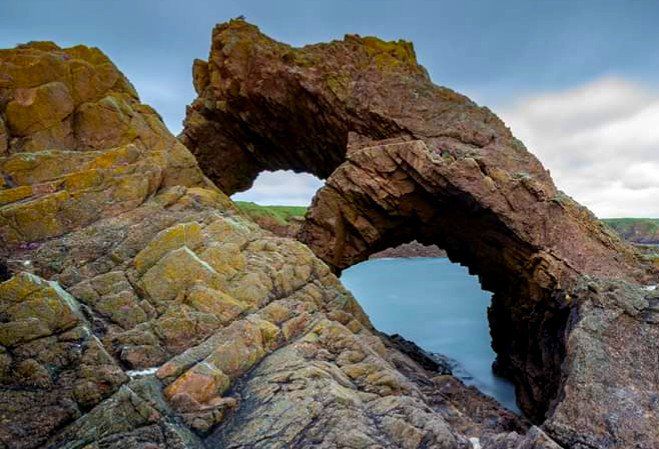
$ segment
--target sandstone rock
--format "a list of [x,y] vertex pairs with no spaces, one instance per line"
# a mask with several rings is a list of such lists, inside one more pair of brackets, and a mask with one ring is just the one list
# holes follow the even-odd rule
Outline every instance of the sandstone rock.
[[201,94],[205,88],[209,83],[209,79],[208,66],[207,62],[199,59],[195,59],[193,63],[193,83],[197,94]]
[[90,281],[78,284],[69,291],[83,302],[93,307],[101,314],[108,317],[112,321],[122,327],[129,329],[147,320],[147,312],[140,306],[138,298],[123,272],[115,271],[98,276]]
[[205,181],[192,156],[168,132],[155,111],[139,103],[136,93],[130,84],[101,51],[80,46],[63,50],[52,43],[37,43],[24,44],[12,50],[0,50],[0,65],[2,69],[2,96],[8,100],[1,105],[3,119],[0,126],[0,238],[5,245],[16,245],[52,238],[95,221],[136,207],[161,184],[204,185]]
[[216,271],[226,278],[231,278],[240,271],[244,271],[246,263],[244,255],[241,252],[240,247],[235,243],[227,242],[210,246],[201,253],[200,257],[212,267]]
[[0,440],[9,447],[34,447],[48,438],[51,434],[80,416],[81,412],[94,406],[116,391],[128,378],[104,348],[98,339],[91,334],[75,300],[53,281],[46,281],[29,273],[20,273],[0,285],[0,305],[4,321],[0,324],[2,345],[11,347],[11,355],[5,354],[5,364],[0,371],[0,414],[4,417],[0,430]]
[[217,241],[225,243],[233,243],[239,246],[244,245],[249,239],[250,230],[247,226],[236,221],[224,218],[218,218],[211,223],[205,230],[208,235]]
[[0,156],[2,156],[6,154],[8,146],[8,140],[7,131],[5,127],[4,121],[1,116],[0,119]]
[[235,338],[215,348],[211,354],[205,359],[205,363],[218,368],[232,378],[236,378],[243,374],[265,355],[263,336],[260,328],[248,322],[244,322],[240,328],[236,330]]
[[175,298],[178,293],[200,281],[212,288],[222,289],[224,283],[214,270],[187,247],[184,246],[170,252],[143,275],[142,282],[145,290],[151,298],[158,300],[170,300]]
[[185,373],[165,389],[165,395],[170,401],[184,409],[199,407],[222,394],[229,387],[230,383],[229,377],[217,368],[207,363],[201,363],[196,365]]
[[239,316],[246,310],[246,306],[229,295],[221,291],[211,289],[202,285],[194,285],[186,295],[185,302],[192,307],[202,312],[210,313],[219,319],[222,324],[227,324],[231,322]]
[[163,346],[173,353],[180,353],[192,345],[202,341],[216,330],[221,327],[221,322],[216,316],[209,313],[198,312],[183,305],[171,305],[164,314],[157,318],[153,323],[153,329],[155,333],[160,339]]
[[183,246],[193,249],[199,245],[202,239],[201,232],[201,227],[197,222],[181,224],[172,227],[160,232],[135,258],[135,265],[138,272],[142,273],[152,266],[167,253]]
[[131,388],[124,386],[113,396],[101,405],[68,427],[61,433],[47,442],[49,447],[91,447],[95,448],[106,447],[118,448],[124,445],[135,448],[142,447],[179,447],[202,448],[201,444],[190,432],[176,424],[170,423],[160,425],[159,420],[163,419],[163,415],[144,399],[137,395]]
[[20,89],[16,91],[15,98],[7,104],[5,114],[9,130],[12,135],[23,136],[54,126],[72,113],[74,109],[73,99],[67,87],[61,82],[54,81],[31,89]]
[[396,247],[386,249],[377,253],[375,253],[369,256],[370,259],[385,258],[403,258],[426,257],[446,257],[446,252],[435,245],[423,245],[414,240],[408,243],[404,243]]
[[11,347],[41,337],[66,330],[76,325],[80,319],[78,310],[73,298],[54,283],[50,283],[30,274],[21,273],[0,285],[0,307],[3,317],[3,321],[0,325],[0,344]]

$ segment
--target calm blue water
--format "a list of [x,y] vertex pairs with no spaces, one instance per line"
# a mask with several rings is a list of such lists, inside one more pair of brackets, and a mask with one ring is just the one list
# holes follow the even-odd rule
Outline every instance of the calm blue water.
[[519,413],[512,384],[494,375],[491,368],[495,355],[490,345],[491,341],[486,312],[492,295],[482,290],[477,278],[468,274],[467,269],[444,258],[411,258],[407,259],[376,259],[363,262],[344,271],[340,277],[345,286],[351,290],[378,329],[390,334],[397,333],[431,352],[443,354],[457,361],[462,369],[454,369],[454,374],[462,379],[466,384],[475,386],[510,409]]

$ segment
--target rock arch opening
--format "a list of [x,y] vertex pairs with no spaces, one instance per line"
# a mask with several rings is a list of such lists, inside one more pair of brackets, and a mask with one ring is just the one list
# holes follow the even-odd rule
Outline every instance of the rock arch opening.
[[513,385],[493,371],[492,366],[496,356],[491,347],[491,339],[487,317],[487,310],[491,302],[491,293],[482,289],[476,277],[469,275],[465,267],[450,262],[446,257],[426,256],[403,258],[375,258],[352,266],[341,273],[341,281],[355,296],[377,329],[390,335],[397,341],[409,340],[431,353],[431,357],[440,364],[439,373],[448,367],[454,375],[467,384],[494,398],[509,409],[518,412]]
[[301,206],[308,207],[316,191],[322,187],[324,182],[315,176],[305,172],[301,173],[297,173],[291,170],[278,170],[274,171],[261,171],[249,189],[234,194],[230,197],[235,201],[253,202],[257,204],[264,205]]
[[[189,107],[182,141],[192,150],[207,175],[229,194],[247,189],[260,171],[286,169],[309,172],[327,181],[314,198],[299,238],[337,272],[368,258],[373,253],[415,239],[424,244],[436,244],[446,250],[450,259],[463,265],[479,277],[482,287],[494,293],[489,319],[498,368],[516,383],[520,406],[532,420],[545,423],[561,441],[575,441],[584,427],[605,421],[600,409],[588,409],[589,423],[575,432],[573,420],[585,393],[580,378],[587,370],[593,378],[600,378],[593,365],[583,365],[579,358],[589,343],[583,333],[575,331],[601,295],[593,280],[613,278],[633,284],[646,281],[655,275],[628,246],[584,208],[558,190],[542,165],[491,111],[450,90],[435,86],[417,61],[411,44],[350,35],[339,41],[296,48],[271,40],[251,24],[238,20],[215,27],[209,61],[195,61],[194,78],[199,98]],[[618,385],[633,378],[620,363],[634,358],[607,358],[606,385]],[[615,344],[603,333],[598,338],[607,348]]]
[[[497,354],[496,369],[516,384],[520,406],[533,419],[542,420],[558,390],[561,376],[560,367],[565,356],[564,335],[570,309],[552,272],[554,260],[537,251],[535,246],[521,239],[502,219],[468,193],[446,183],[444,177],[436,173],[419,182],[417,166],[443,167],[443,162],[435,161],[421,141],[378,144],[351,152],[344,163],[333,173],[315,197],[300,236],[319,256],[338,271],[367,259],[372,254],[414,239],[426,245],[434,244],[445,250],[450,260],[468,267],[470,273],[478,276],[483,288],[494,293],[489,318],[493,346]],[[466,169],[475,171],[480,169],[474,166]],[[531,372],[538,377],[527,376]]]
[[231,197],[239,208],[261,227],[283,237],[296,238],[302,227],[307,210],[316,191],[323,186],[323,181],[308,173],[296,173],[290,170],[262,171],[248,190],[236,193]]

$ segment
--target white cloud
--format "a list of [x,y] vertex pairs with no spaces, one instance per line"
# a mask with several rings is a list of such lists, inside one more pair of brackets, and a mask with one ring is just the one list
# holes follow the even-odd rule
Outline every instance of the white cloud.
[[287,170],[286,171],[264,172],[260,173],[251,189],[245,192],[238,193],[232,196],[233,200],[250,201],[264,205],[289,205],[304,206],[309,205],[314,194],[324,183],[319,179],[312,175],[304,173],[297,173]]
[[551,172],[558,187],[592,210],[599,217],[659,217],[659,93],[621,78],[605,77],[569,90],[535,95],[524,98],[498,111],[502,119]]

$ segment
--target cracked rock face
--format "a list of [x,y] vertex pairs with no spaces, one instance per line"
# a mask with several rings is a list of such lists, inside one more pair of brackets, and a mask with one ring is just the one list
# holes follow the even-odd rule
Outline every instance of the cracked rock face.
[[[140,102],[130,84],[101,51],[81,46],[63,49],[44,41],[0,51],[0,447],[6,448],[286,448],[470,448],[476,443],[498,449],[557,447],[546,433],[449,375],[428,370],[374,330],[367,316],[326,265],[302,243],[263,231],[235,208],[226,195],[205,179],[193,156],[167,131],[155,111]],[[197,65],[195,81],[199,86],[217,77]]]
[[[350,35],[342,40],[296,48],[271,40],[251,24],[238,20],[215,27],[208,61],[194,61],[194,84],[199,96],[189,108],[181,140],[195,155],[205,173],[228,194],[247,189],[262,170],[288,169],[312,173],[326,180],[326,185],[316,194],[299,237],[336,272],[369,257],[373,253],[415,239],[424,244],[436,244],[480,277],[483,287],[494,292],[489,318],[497,358],[496,369],[516,382],[519,404],[529,417],[562,446],[578,448],[653,448],[659,445],[656,393],[659,381],[654,374],[658,358],[654,304],[642,285],[656,280],[658,273],[588,211],[558,190],[542,165],[491,111],[450,90],[433,85],[424,69],[417,64],[411,44]],[[236,436],[220,434],[217,440],[232,445]],[[506,438],[493,438],[484,445],[498,444]],[[539,447],[527,442],[518,447]]]

